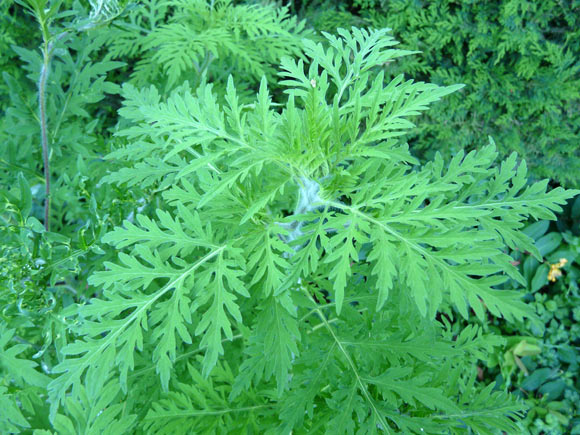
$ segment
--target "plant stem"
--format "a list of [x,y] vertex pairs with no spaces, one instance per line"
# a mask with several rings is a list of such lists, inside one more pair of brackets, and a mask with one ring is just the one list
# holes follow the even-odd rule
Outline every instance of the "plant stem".
[[39,96],[39,110],[43,159],[45,186],[44,222],[45,231],[50,231],[50,172],[49,151],[49,147],[47,131],[46,110],[45,91],[49,70],[50,56],[48,47],[43,48],[43,63],[38,84]]

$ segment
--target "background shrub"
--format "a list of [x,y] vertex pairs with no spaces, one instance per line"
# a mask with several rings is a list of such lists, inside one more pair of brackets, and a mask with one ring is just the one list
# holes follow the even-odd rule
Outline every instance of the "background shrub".
[[320,30],[333,31],[336,26],[360,25],[361,20],[371,27],[389,27],[403,48],[422,51],[422,56],[411,56],[387,68],[393,76],[403,72],[414,78],[443,85],[458,83],[467,84],[463,91],[450,97],[423,116],[409,140],[414,153],[430,158],[437,151],[449,156],[461,149],[476,149],[482,145],[482,138],[493,135],[503,156],[515,151],[528,163],[532,175],[539,179],[547,177],[569,186],[578,186],[580,182],[580,26],[580,2],[576,0],[549,0],[540,2],[521,0],[494,2],[439,0],[434,1],[380,0],[356,0],[352,2],[304,2],[298,7]]

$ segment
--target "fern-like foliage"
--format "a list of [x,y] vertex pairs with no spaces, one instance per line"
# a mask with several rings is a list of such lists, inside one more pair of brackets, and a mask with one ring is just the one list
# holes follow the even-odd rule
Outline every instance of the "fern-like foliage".
[[[94,174],[97,178],[102,170],[98,165],[89,165],[97,157],[105,152],[99,130],[109,114],[103,106],[94,111],[97,104],[120,92],[120,86],[107,79],[107,75],[124,65],[123,62],[98,60],[97,53],[103,46],[105,38],[102,34],[81,33],[76,37],[57,27],[57,31],[63,31],[63,38],[54,42],[58,54],[48,66],[48,77],[45,94],[46,103],[47,135],[54,174],[52,197],[54,220],[61,221],[67,216],[78,216],[84,213],[77,199],[71,200],[77,193],[68,185],[72,185],[83,191],[86,201],[88,180]],[[36,86],[43,68],[43,59],[38,50],[14,46],[13,51],[19,55],[19,63],[29,80],[20,81],[6,71],[3,76],[11,103],[6,109],[0,129],[0,139],[3,144],[0,150],[0,164],[3,169],[0,175],[0,185],[8,190],[14,183],[14,174],[22,171],[32,186],[42,182],[41,148],[38,142],[40,134],[38,114],[38,91]],[[58,189],[63,184],[69,188]]]
[[407,433],[491,433],[498,428],[512,433],[523,406],[508,395],[476,386],[473,370],[466,370],[466,362],[481,359],[502,340],[469,328],[455,340],[435,317],[441,309],[451,306],[466,318],[472,310],[482,322],[490,315],[515,320],[534,317],[517,291],[497,289],[500,284],[523,280],[505,252],[506,246],[538,254],[532,240],[519,231],[529,217],[551,219],[565,201],[576,193],[560,188],[547,192],[547,182],[526,185],[526,166],[513,155],[496,168],[493,142],[468,154],[458,153],[447,165],[440,156],[421,168],[399,137],[415,125],[410,119],[461,86],[441,87],[398,77],[387,84],[383,65],[411,52],[397,49],[387,30],[353,30],[325,36],[326,43],[303,42],[308,62],[285,57],[281,63],[281,84],[286,87],[287,101],[280,111],[274,106],[264,78],[253,105],[241,105],[232,77],[228,81],[224,105],[220,105],[210,85],[202,83],[195,92],[186,83],[164,99],[155,88],[124,87],[125,104],[120,112],[131,124],[117,133],[127,145],[107,157],[126,167],[109,175],[105,181],[131,185],[138,176],[163,195],[152,195],[160,206],[155,218],[140,216],[109,233],[103,240],[120,250],[119,259],[91,276],[90,284],[104,289],[103,297],[78,307],[77,340],[63,348],[66,358],[53,369],[60,375],[48,386],[53,418],[68,396],[79,397],[83,384],[98,392],[115,376],[131,398],[134,369],[157,372],[162,393],[150,403],[141,398],[142,429],[151,433],[185,431],[212,433],[228,428],[256,425],[261,431],[275,433],[335,431],[338,426],[348,433],[400,432]]
[[311,34],[305,27],[305,21],[298,21],[296,16],[290,17],[287,8],[279,9],[270,4],[258,5],[235,4],[230,0],[207,1],[203,0],[174,0],[168,1],[146,0],[129,13],[125,22],[117,23],[117,28],[110,32],[111,55],[120,58],[128,56],[139,58],[133,77],[137,83],[163,82],[165,77],[169,88],[185,79],[198,80],[207,75],[225,79],[229,73],[236,72],[258,80],[265,74],[272,78],[275,72],[274,67],[284,55],[300,55],[301,39]]
[[0,410],[0,432],[5,433],[17,433],[31,427],[18,403],[26,402],[24,392],[37,395],[48,386],[50,378],[45,374],[38,371],[36,362],[27,359],[23,353],[30,349],[30,345],[23,343],[9,346],[10,341],[14,338],[15,329],[8,329],[4,322],[0,322]]
[[227,393],[235,381],[235,375],[227,365],[218,365],[211,379],[207,379],[190,364],[188,363],[186,381],[178,384],[176,390],[168,394],[165,398],[154,403],[144,418],[144,427],[148,433],[170,434],[177,433],[193,433],[208,434],[224,432],[234,433],[239,432],[263,432],[266,428],[262,421],[275,419],[275,406],[269,403],[257,404],[264,399],[252,392],[248,392],[232,407]]

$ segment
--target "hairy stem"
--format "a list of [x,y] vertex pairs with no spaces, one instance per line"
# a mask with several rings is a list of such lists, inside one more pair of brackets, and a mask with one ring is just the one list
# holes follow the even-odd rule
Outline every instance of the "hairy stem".
[[55,42],[65,37],[70,33],[67,31],[61,32],[52,40],[46,26],[46,22],[39,19],[41,29],[43,33],[43,44],[41,49],[43,56],[43,62],[38,83],[39,118],[40,124],[45,186],[44,226],[46,231],[50,231],[50,209],[51,199],[50,176],[50,154],[46,110],[46,85],[50,70],[50,64],[52,57]]
[[47,79],[49,74],[50,54],[47,46],[43,51],[43,63],[38,84],[39,98],[39,111],[42,149],[44,170],[45,188],[44,221],[44,226],[46,231],[50,231],[50,173],[49,150],[49,146],[47,130],[45,92]]

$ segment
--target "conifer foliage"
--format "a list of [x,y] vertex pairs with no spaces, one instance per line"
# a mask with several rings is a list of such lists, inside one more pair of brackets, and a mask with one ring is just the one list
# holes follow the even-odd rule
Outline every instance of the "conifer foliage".
[[[89,299],[67,304],[54,315],[61,324],[54,358],[42,358],[43,374],[34,358],[26,359],[29,344],[12,340],[21,324],[5,325],[0,317],[0,430],[10,433],[30,428],[61,433],[430,433],[514,433],[525,409],[520,401],[476,380],[476,365],[504,341],[473,325],[454,335],[443,311],[486,321],[491,315],[509,320],[536,319],[517,291],[508,289],[512,283],[525,282],[505,251],[518,248],[541,257],[531,238],[519,231],[529,218],[550,219],[576,191],[547,188],[547,180],[528,185],[526,164],[513,155],[497,166],[494,140],[469,153],[459,152],[447,163],[438,154],[432,162],[421,166],[400,137],[413,127],[413,118],[462,85],[444,87],[397,77],[386,81],[384,66],[413,52],[399,49],[387,30],[350,29],[324,35],[323,43],[302,39],[299,55],[282,57],[276,85],[284,88],[283,104],[274,102],[266,75],[251,103],[240,97],[235,76],[229,75],[222,95],[204,78],[195,87],[184,81],[167,95],[154,85],[123,84],[121,116],[106,162],[111,170],[100,182],[110,191],[138,189],[147,203],[98,239],[101,251],[112,254],[88,279]],[[170,55],[161,41],[151,59]]]

